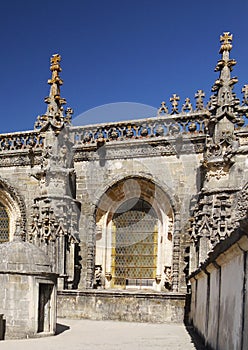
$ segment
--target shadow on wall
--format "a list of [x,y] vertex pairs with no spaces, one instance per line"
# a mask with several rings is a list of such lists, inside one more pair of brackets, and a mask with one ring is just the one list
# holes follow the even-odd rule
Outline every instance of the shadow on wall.
[[193,343],[195,347],[195,349],[200,350],[205,350],[209,349],[210,350],[210,348],[205,346],[203,341],[201,337],[196,333],[193,326],[186,325],[186,329],[191,339],[191,343]]
[[[5,337],[6,321],[7,320],[3,319],[3,314],[0,314],[0,342],[2,339],[3,341]],[[70,327],[66,325],[58,323],[56,325],[56,331],[55,335],[58,335],[70,329]]]
[[70,327],[66,325],[58,323],[56,325],[56,331],[55,335],[58,335],[70,329]]
[[0,315],[0,340],[4,340],[5,336],[6,326],[6,320],[2,317],[5,315],[1,314]]
[[204,341],[200,335],[195,331],[194,327],[190,324],[188,316],[189,314],[190,309],[191,297],[190,291],[188,291],[188,293],[186,295],[185,310],[184,321],[185,327],[191,339],[191,343],[194,344],[196,350],[204,350],[208,349],[211,350],[211,349],[205,346]]

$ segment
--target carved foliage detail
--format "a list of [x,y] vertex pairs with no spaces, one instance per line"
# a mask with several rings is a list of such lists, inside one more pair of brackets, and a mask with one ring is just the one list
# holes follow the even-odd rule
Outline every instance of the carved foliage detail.
[[193,213],[194,218],[190,229],[192,238],[196,243],[203,237],[208,238],[212,246],[229,236],[233,231],[235,227],[235,220],[236,222],[235,214],[232,209],[233,204],[234,200],[233,194],[223,192],[223,193],[204,195],[202,197],[197,204]]
[[247,218],[248,212],[248,185],[246,185],[239,193],[237,197],[237,219],[241,220]]

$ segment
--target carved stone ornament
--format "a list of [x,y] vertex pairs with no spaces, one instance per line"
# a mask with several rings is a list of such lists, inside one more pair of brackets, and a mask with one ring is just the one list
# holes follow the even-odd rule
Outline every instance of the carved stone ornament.
[[227,176],[227,171],[224,171],[224,167],[220,167],[217,169],[209,170],[206,175],[207,182],[208,181],[212,178],[216,178],[214,179],[219,180],[224,177]]
[[236,216],[237,214],[237,219],[241,220],[246,219],[247,219],[248,213],[248,184],[246,184],[246,185],[239,193],[237,197],[237,211]]
[[51,79],[48,79],[48,83],[51,87],[49,96],[45,98],[45,103],[47,103],[47,110],[44,115],[38,116],[35,125],[35,129],[42,131],[46,131],[50,128],[57,134],[62,130],[64,126],[71,124],[71,115],[73,114],[73,110],[70,108],[66,108],[66,115],[64,115],[64,110],[63,105],[66,104],[66,100],[60,96],[60,87],[63,83],[62,79],[60,78],[59,74],[62,70],[60,64],[61,56],[55,53],[51,58],[51,64],[50,69],[52,73]]
[[232,210],[235,200],[234,192],[230,191],[231,192],[222,192],[214,194],[208,193],[201,195],[195,208],[192,214],[192,218],[189,231],[194,242],[199,242],[203,236],[208,239],[212,248],[220,241],[231,235],[237,225],[235,224],[237,221],[236,213]]

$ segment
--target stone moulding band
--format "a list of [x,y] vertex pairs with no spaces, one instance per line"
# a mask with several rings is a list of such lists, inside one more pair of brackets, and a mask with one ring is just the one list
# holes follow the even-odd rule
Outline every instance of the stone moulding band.
[[168,299],[185,300],[185,293],[180,293],[174,292],[166,293],[158,292],[160,293],[152,292],[137,292],[137,290],[134,292],[125,290],[121,291],[113,290],[92,290],[86,289],[88,290],[73,291],[75,290],[68,290],[58,291],[58,295],[69,296],[93,296],[97,297],[98,296],[105,297],[107,298],[116,296],[117,297],[123,297],[127,298],[131,297],[148,299],[148,298],[153,299]]

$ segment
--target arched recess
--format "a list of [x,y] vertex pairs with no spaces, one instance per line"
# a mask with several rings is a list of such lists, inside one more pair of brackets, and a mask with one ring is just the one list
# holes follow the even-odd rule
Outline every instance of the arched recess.
[[17,219],[21,220],[20,221],[21,231],[23,235],[25,234],[26,222],[26,214],[24,201],[21,196],[14,187],[9,184],[6,180],[0,177],[0,201],[1,205],[7,213],[9,222],[9,240],[12,240],[14,235],[16,224]]
[[[172,286],[173,246],[174,216],[174,211],[169,197],[162,188],[150,180],[145,178],[132,176],[121,180],[112,186],[103,194],[98,203],[95,215],[96,223],[96,236],[95,265],[97,269],[97,274],[95,282],[95,287],[98,284],[107,288],[117,288],[127,289],[131,288],[150,289],[159,291],[164,290],[170,290]],[[99,268],[101,272],[101,281],[99,281]]]

